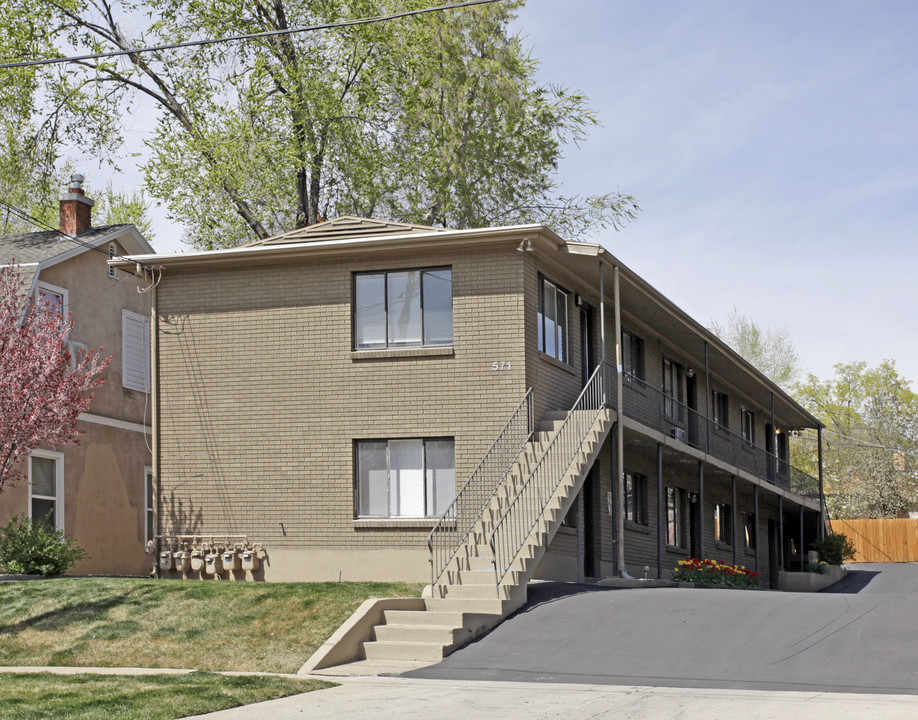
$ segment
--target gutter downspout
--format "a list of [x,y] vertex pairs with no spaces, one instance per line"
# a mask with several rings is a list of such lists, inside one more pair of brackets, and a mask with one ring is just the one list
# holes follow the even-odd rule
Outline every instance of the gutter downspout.
[[631,578],[625,567],[624,544],[624,453],[623,430],[623,365],[621,341],[621,318],[619,269],[617,265],[613,266],[614,274],[614,309],[616,360],[616,409],[618,420],[616,427],[616,489],[617,509],[615,521],[616,555],[616,568],[620,578]]
[[818,459],[818,474],[819,486],[820,508],[819,540],[821,540],[825,537],[826,521],[826,507],[824,493],[823,462],[822,439],[822,428],[820,425],[817,429]]

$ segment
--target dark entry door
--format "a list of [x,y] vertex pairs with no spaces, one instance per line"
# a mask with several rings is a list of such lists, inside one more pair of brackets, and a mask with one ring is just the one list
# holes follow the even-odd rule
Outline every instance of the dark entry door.
[[768,560],[769,568],[769,587],[772,589],[777,589],[778,585],[780,565],[780,546],[778,524],[774,519],[768,519],[768,552],[769,556]]
[[596,548],[599,537],[599,519],[601,515],[596,478],[596,466],[587,475],[582,491],[584,500],[584,510],[583,541],[584,545],[583,562],[583,575],[589,579],[602,576],[597,566],[597,555]]
[[700,545],[701,529],[699,497],[697,493],[689,493],[689,527],[690,553],[692,557],[700,559]]

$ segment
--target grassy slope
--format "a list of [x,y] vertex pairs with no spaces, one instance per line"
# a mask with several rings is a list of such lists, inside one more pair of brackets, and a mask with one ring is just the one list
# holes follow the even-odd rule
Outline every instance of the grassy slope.
[[0,585],[0,665],[60,665],[114,667],[125,666],[191,668],[206,670],[294,672],[363,601],[370,597],[418,596],[421,587],[398,583],[352,583],[268,584],[110,578],[59,578]]

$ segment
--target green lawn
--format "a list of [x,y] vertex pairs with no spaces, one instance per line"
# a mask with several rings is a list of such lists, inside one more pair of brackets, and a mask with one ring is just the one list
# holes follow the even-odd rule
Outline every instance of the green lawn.
[[211,673],[198,672],[187,675],[171,676],[115,676],[93,675],[63,676],[47,674],[0,674],[1,716],[7,720],[171,720],[239,706],[333,686],[320,681],[269,677],[220,676]]
[[36,666],[161,667],[290,673],[295,671],[367,597],[419,596],[421,586],[398,583],[255,583],[114,578],[59,578],[0,584],[0,666]]

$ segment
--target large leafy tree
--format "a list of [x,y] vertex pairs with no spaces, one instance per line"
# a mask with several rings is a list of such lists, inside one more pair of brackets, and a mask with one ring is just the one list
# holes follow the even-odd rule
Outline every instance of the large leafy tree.
[[836,364],[833,378],[824,381],[811,374],[795,388],[796,398],[826,425],[824,456],[827,504],[832,516],[843,518],[872,517],[896,517],[901,511],[918,509],[918,396],[911,390],[910,383],[897,372],[893,361],[887,360],[872,368],[863,362]]
[[0,267],[0,489],[21,477],[15,466],[27,457],[30,450],[43,445],[58,445],[74,443],[78,434],[76,419],[89,405],[93,389],[102,383],[101,373],[110,361],[110,357],[103,357],[96,351],[81,352],[78,357],[72,357],[67,340],[71,327],[69,319],[61,317],[56,309],[40,303],[32,304],[23,289],[23,283],[15,266]]
[[751,318],[734,307],[728,314],[724,325],[716,321],[711,322],[710,329],[739,354],[775,383],[788,391],[800,374],[800,363],[799,356],[786,328],[782,328],[770,325],[764,329]]
[[[350,213],[457,227],[546,221],[561,232],[574,233],[630,221],[638,210],[632,197],[617,192],[582,198],[560,197],[554,175],[566,143],[578,141],[596,120],[582,95],[560,87],[541,87],[535,80],[536,64],[508,27],[523,0],[506,0],[500,3],[442,11],[382,22],[71,63],[53,67],[7,71],[3,77],[23,86],[36,148],[78,143],[93,154],[112,157],[120,143],[121,121],[139,94],[152,101],[160,115],[145,167],[148,195],[166,202],[173,215],[189,227],[189,241],[201,248],[233,245],[315,223],[328,216]],[[427,0],[134,0],[0,0],[0,12],[9,17],[15,4],[18,21],[0,29],[0,54],[10,58],[68,55],[313,26],[430,6]]]

